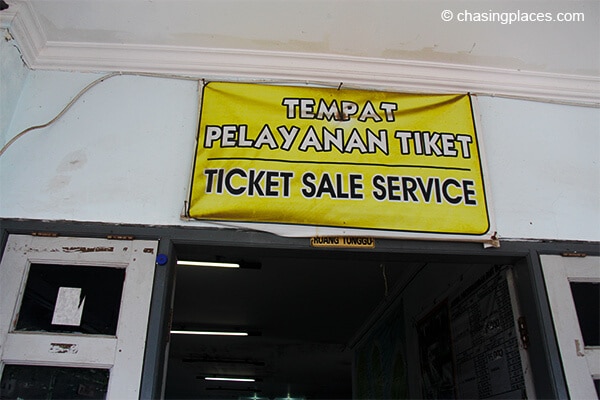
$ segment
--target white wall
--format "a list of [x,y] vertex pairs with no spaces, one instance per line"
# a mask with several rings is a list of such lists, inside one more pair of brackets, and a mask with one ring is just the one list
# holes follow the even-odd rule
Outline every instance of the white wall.
[[0,143],[7,141],[6,137],[11,118],[16,108],[19,97],[29,71],[21,59],[19,51],[15,46],[8,29],[0,29],[0,113]]
[[496,213],[498,233],[503,237],[518,238],[600,240],[600,109],[531,102],[487,97],[481,97],[478,102],[481,115],[480,134],[484,141],[492,200]]
[[[189,225],[193,223],[181,220],[194,154],[198,112],[197,82],[162,78],[117,76],[97,85],[82,97],[60,121],[45,129],[31,132],[16,142],[0,159],[0,217],[58,220],[94,221],[162,225]],[[600,170],[598,166],[600,151],[600,109],[547,104],[524,101],[484,97],[479,99],[481,118],[480,133],[486,153],[492,204],[500,238],[600,240]],[[101,75],[63,72],[30,71],[5,140],[26,128],[49,120],[81,89]]]
[[[5,217],[13,217],[156,224],[179,224],[179,217],[184,205],[194,150],[195,133],[197,122],[197,82],[139,77],[117,76],[96,86],[87,93],[55,124],[45,129],[29,132],[9,148],[0,161],[1,174],[0,183],[1,214]],[[13,134],[27,127],[50,119],[82,88],[100,76],[98,75],[32,71],[23,92],[10,129]]]

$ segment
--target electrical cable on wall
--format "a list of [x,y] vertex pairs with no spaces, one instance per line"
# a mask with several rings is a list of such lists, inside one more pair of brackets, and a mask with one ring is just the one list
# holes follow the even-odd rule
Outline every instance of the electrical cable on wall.
[[[203,79],[195,77],[179,75],[168,74],[133,72],[112,72],[97,79],[89,84],[84,88],[53,118],[44,124],[32,126],[21,131],[6,143],[0,150],[0,158],[8,148],[17,140],[29,132],[35,130],[44,128],[50,126],[62,117],[79,99],[82,96],[96,85],[116,76],[140,76],[170,79],[189,80],[202,82],[204,87],[207,82]],[[312,85],[320,86],[335,87],[337,85],[328,85],[321,82],[311,82],[307,81],[303,83],[307,85],[314,84]],[[275,82],[269,80],[255,79],[254,82],[275,84]],[[289,82],[285,81],[281,81],[276,84],[298,84],[298,82],[293,81]],[[339,91],[344,83],[340,82],[337,86]]]
[[125,75],[132,76],[139,76],[156,77],[174,79],[191,80],[198,81],[198,79],[196,78],[172,75],[167,75],[144,73],[114,72],[103,76],[90,83],[84,88],[53,118],[44,124],[32,126],[21,131],[5,144],[0,151],[0,156],[2,156],[7,149],[17,140],[29,132],[35,130],[44,128],[51,125],[61,118],[85,93],[95,86],[113,77]]

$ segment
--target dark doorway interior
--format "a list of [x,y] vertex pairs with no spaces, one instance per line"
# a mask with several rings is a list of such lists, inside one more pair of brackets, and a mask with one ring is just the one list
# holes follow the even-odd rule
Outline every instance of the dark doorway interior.
[[[298,251],[248,248],[188,248],[179,245],[177,257],[181,260],[228,261],[241,262],[251,268],[228,269],[209,267],[177,266],[174,304],[173,329],[250,332],[248,337],[230,337],[171,334],[166,395],[170,399],[201,398],[221,399],[262,398],[348,399],[352,397],[352,382],[353,342],[376,308],[387,301],[394,287],[417,267],[420,263],[384,260],[365,252]],[[205,377],[224,377],[255,378],[253,382],[206,381]]]
[[[407,255],[363,251],[270,249],[234,247],[194,247],[178,246],[178,259],[186,260],[239,263],[243,268],[177,266],[172,329],[177,330],[247,332],[248,336],[211,336],[171,334],[165,398],[174,399],[335,399],[368,398],[524,398],[525,386],[507,276],[511,265],[466,262],[466,257],[437,257],[430,255]],[[245,381],[213,381],[205,378],[239,378]]]

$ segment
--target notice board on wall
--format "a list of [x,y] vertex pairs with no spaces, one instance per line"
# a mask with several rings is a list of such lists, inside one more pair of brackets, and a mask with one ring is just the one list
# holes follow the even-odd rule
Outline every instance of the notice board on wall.
[[492,398],[518,399],[525,398],[525,383],[515,322],[507,279],[502,267],[496,266],[460,293],[451,303],[450,311],[456,374],[457,398],[477,398],[481,399]]
[[491,398],[514,399],[526,398],[526,387],[509,289],[504,267],[495,266],[466,287],[461,287],[459,292],[447,301],[438,306],[417,324],[419,339],[419,356],[421,365],[422,389],[423,398],[487,399]]
[[480,142],[474,120],[472,98],[467,94],[429,95],[219,82],[210,82],[203,87],[197,147],[188,212],[189,217],[203,220],[275,223],[393,231],[422,235],[426,237],[451,235],[488,240],[492,236]]

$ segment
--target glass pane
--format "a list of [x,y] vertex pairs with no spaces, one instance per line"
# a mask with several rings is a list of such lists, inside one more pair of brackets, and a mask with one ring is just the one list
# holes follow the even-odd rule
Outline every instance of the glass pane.
[[571,289],[576,309],[578,319],[585,346],[600,346],[600,283],[584,282],[571,282]]
[[19,314],[16,330],[21,331],[35,331],[115,335],[116,331],[126,269],[118,268],[45,264],[31,264]]
[[105,399],[109,380],[109,370],[105,369],[72,368],[62,367],[28,366],[21,365],[5,365],[0,384],[0,398],[5,399],[85,399]]

